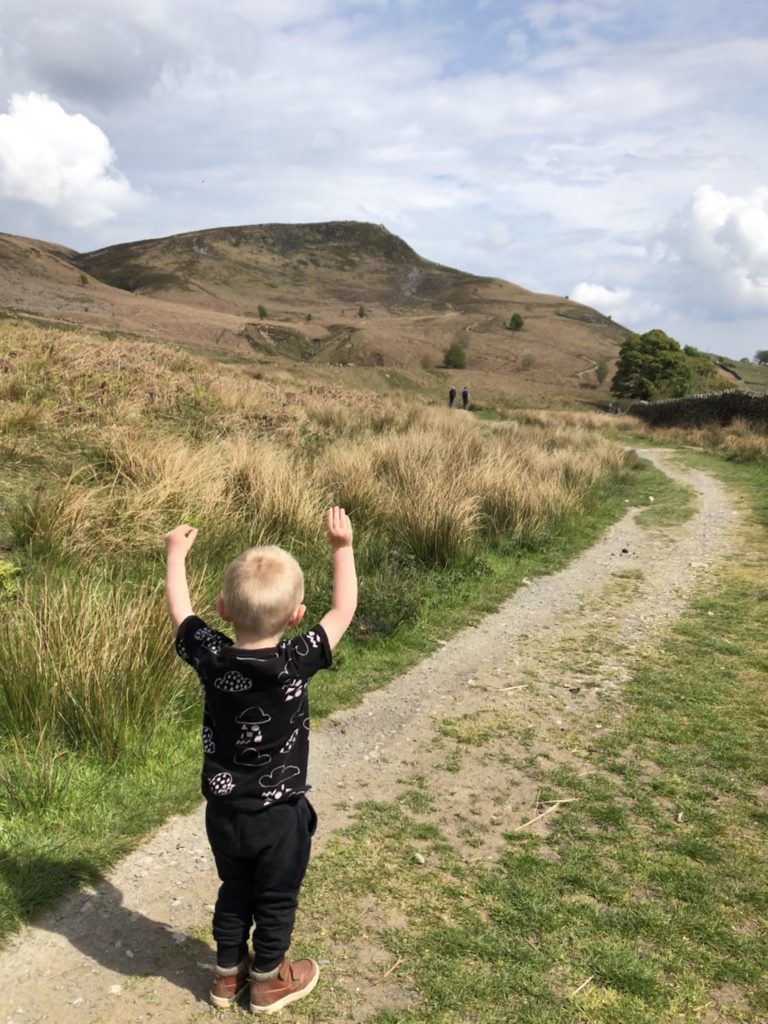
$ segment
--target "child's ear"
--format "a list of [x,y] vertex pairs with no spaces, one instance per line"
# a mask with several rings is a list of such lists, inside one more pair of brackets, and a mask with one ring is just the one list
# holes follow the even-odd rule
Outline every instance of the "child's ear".
[[303,604],[299,604],[291,616],[287,624],[288,627],[293,628],[300,624],[306,612],[306,606]]
[[220,593],[215,600],[215,608],[220,618],[224,621],[231,622],[231,617],[228,612],[222,595]]

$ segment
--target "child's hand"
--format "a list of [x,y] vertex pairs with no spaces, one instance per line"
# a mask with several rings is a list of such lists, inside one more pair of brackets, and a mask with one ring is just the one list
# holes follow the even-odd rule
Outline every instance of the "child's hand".
[[169,554],[173,553],[177,553],[185,557],[191,548],[196,538],[198,532],[197,529],[187,524],[181,524],[167,534],[165,538],[166,549]]
[[352,525],[343,508],[335,506],[328,510],[326,517],[326,523],[327,537],[332,549],[336,550],[345,547],[351,547],[353,538]]

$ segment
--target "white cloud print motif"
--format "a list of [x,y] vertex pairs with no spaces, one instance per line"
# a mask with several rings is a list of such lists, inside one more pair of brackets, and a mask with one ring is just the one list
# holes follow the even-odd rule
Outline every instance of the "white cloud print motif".
[[300,774],[300,770],[297,766],[288,765],[275,768],[270,774],[260,776],[259,785],[263,787],[264,806],[268,806],[292,792],[292,788],[287,785],[289,780]]
[[272,717],[264,712],[261,707],[255,706],[246,709],[237,716],[236,720],[241,726],[241,733],[236,742],[238,746],[246,746],[263,742],[263,737],[260,726],[270,721]]
[[270,774],[262,775],[259,779],[259,785],[265,788],[278,786],[283,784],[292,778],[300,774],[300,770],[297,766],[289,765],[282,765],[275,768]]
[[270,755],[263,753],[256,747],[246,747],[235,754],[234,759],[234,763],[245,767],[258,768],[264,767],[270,763],[272,759]]
[[194,638],[200,642],[205,647],[214,654],[218,654],[226,645],[222,637],[209,627],[199,627],[194,634]]
[[234,790],[235,786],[233,776],[228,772],[221,772],[208,779],[210,791],[216,796],[224,796],[228,795]]
[[215,688],[223,692],[233,693],[247,690],[252,687],[252,681],[237,671],[232,670],[227,672],[223,676],[216,679],[213,684]]

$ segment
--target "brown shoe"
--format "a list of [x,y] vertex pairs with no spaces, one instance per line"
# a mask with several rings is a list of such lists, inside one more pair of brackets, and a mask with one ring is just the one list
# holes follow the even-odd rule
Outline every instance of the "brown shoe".
[[214,970],[214,978],[209,998],[212,1005],[219,1008],[227,1008],[233,1005],[237,998],[247,985],[249,980],[250,958],[246,957],[236,968],[223,968],[216,966]]
[[319,965],[312,959],[303,959],[296,961],[284,960],[280,966],[275,977],[261,980],[252,972],[250,976],[250,1011],[254,1014],[263,1014],[277,1012],[287,1005],[308,995],[315,987],[319,978]]

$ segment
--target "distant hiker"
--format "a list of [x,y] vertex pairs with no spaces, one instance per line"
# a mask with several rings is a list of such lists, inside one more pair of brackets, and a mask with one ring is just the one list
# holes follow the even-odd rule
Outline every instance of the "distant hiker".
[[468,387],[466,385],[462,391],[462,406],[464,410],[467,410],[469,405],[470,392]]
[[456,402],[457,392],[456,388],[452,386],[449,392],[449,408],[455,408]]
[[316,986],[320,968],[314,959],[286,960],[301,886],[318,817],[306,798],[309,719],[307,688],[312,675],[331,666],[332,652],[352,620],[358,600],[351,525],[342,507],[327,512],[326,527],[333,563],[333,595],[330,609],[315,628],[290,640],[283,638],[284,630],[298,626],[304,614],[304,579],[300,566],[289,553],[274,545],[249,548],[226,568],[215,607],[221,618],[233,625],[236,640],[210,627],[192,612],[184,562],[198,531],[184,523],[167,534],[167,608],[176,629],[176,652],[197,671],[204,693],[202,790],[207,801],[206,829],[221,883],[213,915],[213,934],[218,948],[210,1001],[215,1007],[229,1007],[250,982],[250,1012],[271,1013],[307,995]]

